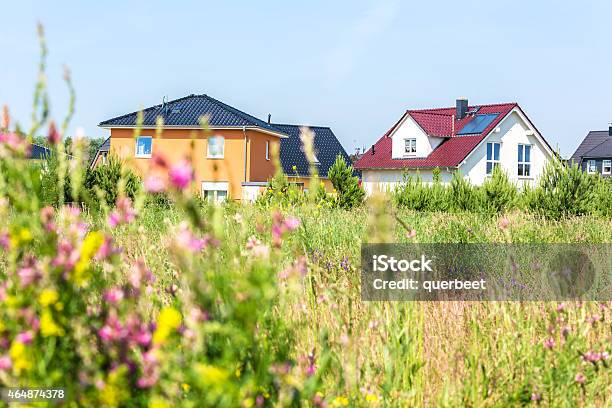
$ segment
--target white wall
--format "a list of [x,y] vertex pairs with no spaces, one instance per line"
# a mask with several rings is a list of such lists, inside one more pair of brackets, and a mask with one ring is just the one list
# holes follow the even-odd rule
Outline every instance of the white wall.
[[[491,132],[483,141],[466,159],[464,164],[460,167],[460,171],[475,185],[482,185],[486,178],[486,142],[500,142],[500,158],[501,166],[513,183],[520,187],[525,184],[534,184],[540,177],[551,155],[545,147],[534,134],[529,135],[528,132],[534,132],[516,109],[498,125],[500,132]],[[531,177],[518,177],[518,148],[519,144],[531,144]]]
[[[414,120],[413,118],[407,115],[390,136],[392,139],[392,159],[416,157],[419,158],[427,157],[443,140],[443,138],[428,136]],[[405,138],[415,138],[417,151],[415,155],[405,155]]]
[[[368,196],[378,192],[387,192],[392,191],[404,182],[405,178],[409,176],[420,176],[423,182],[428,183],[433,183],[433,169],[421,169],[417,170],[413,169],[397,170],[362,170],[362,185]],[[441,183],[450,183],[454,169],[441,169]]]

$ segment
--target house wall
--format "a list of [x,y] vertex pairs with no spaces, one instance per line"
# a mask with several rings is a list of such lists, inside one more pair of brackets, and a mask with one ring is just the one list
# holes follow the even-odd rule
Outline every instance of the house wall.
[[[424,183],[433,183],[433,169],[394,169],[390,170],[362,170],[362,185],[368,196],[378,192],[391,192],[401,184],[410,176],[414,177],[419,176]],[[441,169],[441,182],[445,184],[451,181],[454,169]]]
[[[414,120],[413,118],[407,115],[390,136],[392,139],[392,158],[423,157],[427,157],[443,140],[443,138],[433,137],[428,136]],[[409,155],[405,154],[405,138],[416,138],[416,154]]]
[[611,175],[609,174],[604,174],[602,173],[603,165],[603,161],[606,160],[612,160],[612,156],[608,158],[602,158],[592,159],[586,158],[582,159],[580,166],[583,171],[587,172],[588,161],[591,160],[595,160],[596,164],[596,174],[602,175],[604,177],[611,177]]
[[[288,178],[290,182],[295,183],[303,183],[303,185],[305,189],[309,189],[310,187],[310,183],[311,179],[307,177],[291,177],[289,176]],[[333,186],[330,180],[329,179],[319,178],[319,182],[323,182],[325,188],[327,192],[333,192],[334,190]]]
[[[527,134],[532,130],[516,111],[514,111],[498,125],[499,132],[492,131],[483,141],[466,159],[460,170],[474,185],[482,185],[486,178],[486,142],[500,142],[500,166],[506,173],[511,181],[520,187],[525,184],[535,184],[541,175],[548,161],[552,158],[550,153],[535,135]],[[532,144],[531,155],[531,175],[527,177],[518,177],[518,144]]]
[[[272,160],[272,151],[278,151],[280,147],[278,138],[273,136],[256,132],[252,132],[249,136],[249,149],[251,158],[249,167],[250,171],[250,181],[256,181],[263,182],[268,180],[275,172],[275,168]],[[269,141],[269,159],[266,161],[266,142]],[[274,149],[276,145],[276,150]]]
[[[161,153],[171,164],[185,158],[190,158],[194,166],[196,190],[200,191],[202,182],[229,182],[229,199],[241,199],[242,195],[241,182],[248,181],[265,181],[274,174],[273,166],[267,163],[265,159],[265,151],[261,153],[260,148],[261,140],[268,139],[273,143],[279,144],[278,138],[253,130],[246,130],[247,137],[251,142],[247,145],[246,181],[245,178],[245,140],[242,129],[222,130],[213,130],[211,135],[219,135],[224,137],[224,158],[214,159],[207,158],[207,138],[201,131],[186,129],[164,129],[160,138],[155,139],[155,130],[143,129],[140,136],[153,136],[152,152]],[[135,158],[135,140],[133,136],[133,129],[113,128],[111,132],[111,151],[120,157],[140,175],[146,174],[151,169],[151,158]]]

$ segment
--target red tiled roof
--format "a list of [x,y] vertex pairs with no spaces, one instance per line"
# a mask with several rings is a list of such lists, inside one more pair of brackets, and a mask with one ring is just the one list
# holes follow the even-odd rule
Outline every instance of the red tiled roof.
[[[397,123],[392,126],[374,145],[374,155],[371,148],[355,163],[354,168],[361,170],[366,169],[420,168],[435,167],[457,167],[465,158],[486,136],[490,131],[494,129],[511,110],[519,105],[515,103],[469,106],[468,111],[478,108],[477,114],[499,113],[499,114],[481,134],[457,135],[460,130],[473,119],[474,115],[469,115],[460,120],[455,120],[455,107],[447,108],[416,110],[408,110]],[[428,135],[446,139],[425,158],[395,159],[391,158],[392,140],[390,136],[393,131],[406,115],[410,115]]]

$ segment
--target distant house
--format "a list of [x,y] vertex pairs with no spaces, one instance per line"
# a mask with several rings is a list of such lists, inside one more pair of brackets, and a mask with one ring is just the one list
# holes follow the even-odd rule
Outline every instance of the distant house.
[[[140,136],[135,140],[132,133],[136,127],[137,111],[103,121],[98,126],[110,130],[110,138],[101,146],[92,163],[93,167],[102,163],[111,152],[126,160],[137,173],[146,174],[151,167],[152,152],[159,152],[172,163],[188,156],[192,158],[197,185],[203,196],[218,202],[228,199],[252,201],[259,195],[275,172],[271,156],[275,148],[280,152],[280,160],[285,172],[296,181],[308,186],[310,176],[301,147],[299,136],[299,126],[268,123],[206,95],[191,95],[148,108],[143,111],[144,119]],[[312,127],[315,137],[314,143],[319,165],[319,173],[324,179],[331,162],[331,155],[335,159],[336,154],[346,154],[329,128]],[[201,132],[200,119],[207,116],[210,134],[206,136]],[[164,125],[160,137],[155,139],[157,117],[162,117]]]
[[600,174],[605,177],[612,177],[612,123],[610,123],[607,131],[590,131],[578,147],[568,162],[577,164],[585,171],[591,174]]
[[[281,140],[280,149],[280,159],[283,171],[287,175],[292,182],[303,183],[305,188],[309,188],[310,176],[310,165],[302,148],[302,142],[300,136],[300,129],[304,126],[298,125],[280,124],[272,123],[273,126],[288,135],[289,137]],[[315,164],[319,177],[329,192],[333,189],[331,182],[328,177],[328,172],[339,154],[345,161],[347,165],[351,164],[350,158],[332,131],[329,127],[313,126],[307,126],[314,134]]]
[[40,145],[34,144],[32,143],[28,158],[32,160],[39,161],[46,160],[52,153],[51,149],[48,148]]
[[534,183],[541,174],[546,164],[555,154],[550,146],[517,103],[510,103],[483,105],[468,105],[467,99],[457,99],[455,107],[417,110],[407,110],[393,126],[355,163],[355,168],[362,171],[363,186],[369,194],[376,190],[392,190],[403,181],[406,175],[420,176],[424,182],[432,182],[434,168],[440,168],[442,182],[448,183],[457,170],[474,185],[481,185],[491,175],[494,167],[499,166],[507,173],[511,181],[519,185]]

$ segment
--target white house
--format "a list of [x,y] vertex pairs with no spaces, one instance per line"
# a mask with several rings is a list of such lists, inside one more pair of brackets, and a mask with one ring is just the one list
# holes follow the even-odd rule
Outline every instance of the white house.
[[455,107],[418,110],[408,110],[355,164],[355,168],[362,171],[362,183],[367,192],[391,190],[403,181],[406,175],[419,175],[425,183],[433,181],[433,170],[439,167],[443,183],[449,183],[453,173],[457,170],[474,185],[482,185],[495,166],[500,166],[516,185],[533,184],[542,173],[547,161],[554,157],[554,152],[517,103],[468,106],[468,99],[458,99]]

